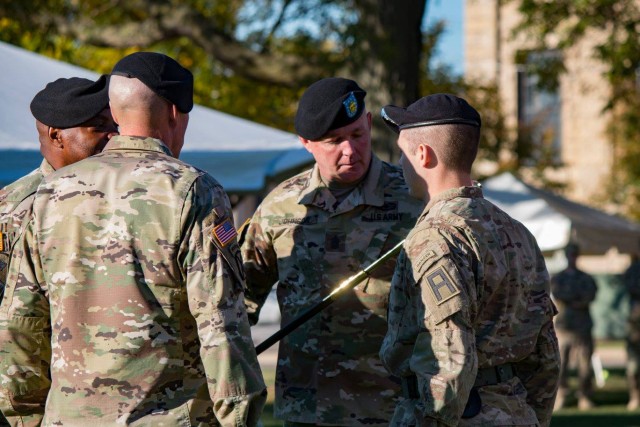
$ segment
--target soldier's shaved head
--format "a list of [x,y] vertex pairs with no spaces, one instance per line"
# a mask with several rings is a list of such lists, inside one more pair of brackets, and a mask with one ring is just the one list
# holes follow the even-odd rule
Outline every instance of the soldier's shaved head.
[[160,96],[139,79],[112,74],[109,86],[109,96],[111,109],[114,119],[119,124],[121,135],[153,137],[162,140],[170,149],[175,157],[179,156],[184,140],[184,135],[188,121],[188,114],[180,111],[177,106]]
[[109,87],[109,96],[110,104],[120,126],[127,127],[131,122],[138,127],[144,124],[152,126],[169,111],[171,103],[163,99],[137,78],[129,78],[121,76],[113,75]]

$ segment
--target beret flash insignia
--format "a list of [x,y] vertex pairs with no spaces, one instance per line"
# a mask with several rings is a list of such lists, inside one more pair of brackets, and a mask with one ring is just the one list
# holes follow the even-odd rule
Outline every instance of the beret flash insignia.
[[349,95],[343,102],[347,116],[351,118],[355,116],[358,110],[358,102],[352,90]]

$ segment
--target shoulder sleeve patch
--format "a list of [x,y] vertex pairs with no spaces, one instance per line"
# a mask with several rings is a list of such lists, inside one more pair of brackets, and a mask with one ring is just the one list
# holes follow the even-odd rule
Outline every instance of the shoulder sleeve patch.
[[441,265],[433,271],[425,274],[425,281],[432,294],[437,305],[440,305],[455,296],[461,292],[445,269]]
[[425,321],[429,325],[434,326],[439,324],[451,316],[459,312],[466,318],[469,307],[469,301],[465,286],[455,264],[447,257],[438,257],[426,263],[426,268],[423,267],[419,272],[414,271],[414,276],[421,289],[423,302],[426,310],[425,315]]
[[205,221],[204,228],[204,233],[219,251],[219,255],[222,256],[239,281],[243,284],[245,279],[242,259],[239,247],[236,240],[237,232],[230,217],[226,216],[221,218],[216,218],[215,210],[213,214],[208,216]]
[[237,235],[237,232],[233,224],[229,218],[226,218],[223,222],[215,226],[212,231],[213,236],[215,237],[222,247],[224,247],[231,242],[232,242]]

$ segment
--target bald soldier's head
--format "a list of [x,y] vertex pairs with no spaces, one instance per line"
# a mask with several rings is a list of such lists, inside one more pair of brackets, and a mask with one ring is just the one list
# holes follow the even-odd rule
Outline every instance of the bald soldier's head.
[[160,139],[165,143],[175,157],[178,157],[184,142],[184,136],[188,122],[188,114],[193,106],[193,75],[171,58],[163,54],[148,52],[137,52],[122,59],[113,68],[109,88],[110,105],[114,119],[120,125],[120,135],[150,137]]

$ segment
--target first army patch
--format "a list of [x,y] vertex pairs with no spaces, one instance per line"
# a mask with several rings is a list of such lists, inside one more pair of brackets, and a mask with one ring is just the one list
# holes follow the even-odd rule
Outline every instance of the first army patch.
[[460,294],[460,290],[456,285],[444,268],[441,266],[426,275],[426,280],[437,304],[439,305],[459,294]]
[[212,231],[213,235],[223,248],[232,241],[237,236],[237,232],[229,217],[220,224],[214,227]]

